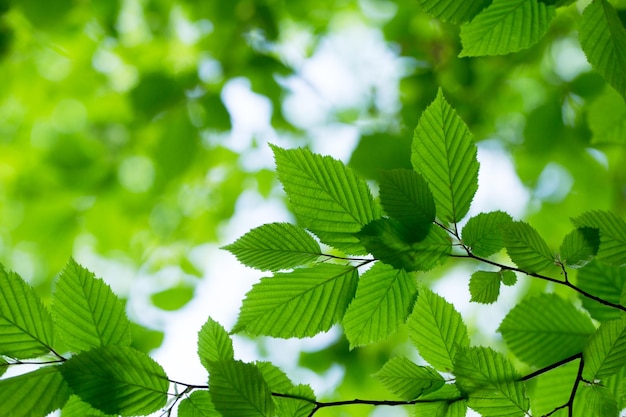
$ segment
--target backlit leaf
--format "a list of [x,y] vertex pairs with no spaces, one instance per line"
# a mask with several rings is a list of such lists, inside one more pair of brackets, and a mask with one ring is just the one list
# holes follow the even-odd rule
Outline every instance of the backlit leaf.
[[68,401],[66,402],[61,411],[61,416],[64,417],[116,417],[113,415],[107,414],[93,407],[89,404],[83,401],[76,395],[71,395]]
[[359,274],[354,267],[329,264],[320,264],[310,268],[298,269],[289,273],[276,273],[273,277],[261,279],[260,283],[255,284],[244,300],[234,332],[241,332],[257,335],[265,335],[284,338],[313,336],[318,333],[329,330],[332,325],[340,321],[355,293]]
[[71,259],[57,281],[53,297],[53,307],[52,312],[56,322],[58,331],[67,346],[76,351],[82,351],[95,347],[113,345],[130,345],[131,340],[130,331],[130,322],[127,317],[122,303],[104,281],[95,278],[94,274]]
[[275,271],[289,269],[314,261],[320,256],[321,250],[318,243],[303,229],[297,226],[286,223],[271,223],[254,228],[231,244],[222,247],[235,255],[240,262],[247,266],[262,270]]
[[501,211],[493,211],[495,212],[482,213],[470,218],[462,230],[462,240],[465,245],[469,247],[473,254],[483,257],[489,256],[501,250],[504,246],[504,242],[502,232],[502,226],[513,221],[510,215]]
[[472,274],[469,283],[469,288],[471,296],[471,301],[485,304],[489,304],[497,301],[500,289],[500,284],[501,280],[499,272],[483,271],[477,271]]
[[284,372],[274,365],[269,362],[259,362],[257,365],[270,390],[270,391],[294,397],[286,397],[272,396],[277,409],[276,416],[302,417],[308,417],[315,406],[316,397],[314,393],[308,385],[294,385]]
[[560,248],[560,260],[567,266],[574,268],[581,268],[590,262],[596,254],[598,250],[600,242],[599,233],[598,229],[583,227],[574,230],[565,236]]
[[534,384],[530,385],[530,390],[529,394],[531,402],[532,415],[542,416],[567,402],[571,394],[571,390],[575,382],[578,371],[578,361],[570,362],[533,378]]
[[600,230],[600,245],[597,254],[597,259],[608,264],[616,266],[622,266],[626,265],[626,222],[615,214],[611,212],[598,210],[596,211],[589,211],[571,220],[576,227],[585,227],[596,228]]
[[511,352],[521,360],[530,365],[540,367],[547,366],[577,353],[581,352],[589,336],[594,333],[595,328],[590,319],[572,304],[564,300],[555,294],[542,294],[534,297],[525,299],[510,311],[500,325],[498,329]]
[[205,368],[209,371],[212,363],[223,360],[234,360],[234,352],[231,338],[226,331],[220,324],[209,317],[206,322],[202,327],[198,334],[198,354],[201,362]]
[[411,361],[405,357],[394,357],[387,362],[380,371],[372,376],[380,381],[388,390],[397,395],[402,399],[409,401],[420,397],[430,392],[436,391],[444,385],[445,381],[433,368],[418,365]]
[[520,221],[516,221],[505,225],[503,228],[505,245],[507,252],[512,261],[521,269],[528,272],[535,273],[548,269],[554,266],[554,256],[546,243],[534,228],[526,223]]
[[426,12],[443,21],[447,21],[458,24],[466,22],[470,20],[476,15],[485,7],[490,3],[488,0],[470,0],[466,1],[450,0],[419,0],[419,3]]
[[176,285],[165,290],[152,294],[150,298],[153,304],[160,309],[168,311],[172,311],[180,309],[189,302],[194,297],[195,287],[184,282],[181,282]]
[[462,219],[468,211],[472,200],[477,189],[479,165],[477,159],[477,149],[471,133],[463,121],[445,99],[443,93],[440,88],[435,99],[423,113],[415,130],[412,146],[411,161],[415,171],[421,174],[428,183],[436,204],[437,217],[446,222],[456,222]]
[[583,350],[583,358],[585,362],[584,375],[586,379],[591,380],[597,379],[617,373],[622,367],[626,366],[626,317],[622,317],[621,319],[609,321],[602,324],[599,328],[589,339]]
[[[620,304],[622,294],[626,286],[626,269],[608,265],[599,262],[593,261],[577,272],[577,286],[581,289],[591,294],[611,303]],[[581,295],[580,297],[585,308],[595,320],[604,321],[620,318],[620,311],[591,299]]]
[[501,280],[504,285],[510,286],[515,285],[517,281],[517,278],[516,273],[510,270],[501,270],[500,273]]
[[618,412],[616,400],[612,393],[605,387],[598,385],[581,385],[574,400],[574,410],[573,417],[586,417],[591,416],[614,417],[618,417]]
[[194,390],[188,397],[181,401],[178,407],[178,416],[183,417],[221,417],[221,414],[216,410],[211,398],[209,391],[205,390]]

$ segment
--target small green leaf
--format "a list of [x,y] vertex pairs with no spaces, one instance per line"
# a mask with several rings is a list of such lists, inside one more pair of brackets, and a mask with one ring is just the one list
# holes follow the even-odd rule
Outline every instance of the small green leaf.
[[626,265],[626,222],[612,212],[598,210],[587,212],[571,220],[575,226],[600,229],[600,243],[597,255],[597,260],[616,266],[622,266]]
[[493,211],[495,212],[482,213],[470,218],[462,230],[462,240],[465,245],[469,247],[473,254],[483,257],[487,257],[501,250],[504,246],[504,240],[502,234],[502,226],[513,221],[510,215],[501,211]]
[[187,398],[180,402],[178,409],[178,415],[181,417],[222,417],[220,413],[216,410],[211,398],[209,391],[205,390],[196,390],[190,394]]
[[15,417],[44,417],[53,411],[62,407],[70,397],[71,391],[60,372],[58,366],[49,366],[18,376],[0,380],[0,415]]
[[585,362],[584,377],[589,380],[594,380],[615,374],[626,364],[626,317],[622,317],[621,319],[609,321],[602,324],[599,328],[588,340],[583,350],[583,358]]
[[442,297],[425,288],[421,290],[412,312],[407,322],[410,337],[422,357],[437,370],[449,373],[453,367],[453,361],[458,348],[470,346],[466,327],[459,313]]
[[234,332],[243,332],[256,335],[265,335],[284,338],[313,336],[318,333],[329,330],[331,326],[341,320],[349,304],[354,297],[358,280],[358,273],[355,267],[332,264],[319,264],[314,267],[298,269],[288,273],[276,273],[272,278],[262,278],[260,283],[255,284],[244,300]]
[[198,354],[201,362],[206,369],[210,372],[212,363],[223,360],[234,360],[234,351],[231,338],[226,331],[220,324],[209,317],[206,322],[202,327],[198,334]]
[[490,304],[496,301],[499,295],[501,278],[501,274],[498,272],[482,271],[477,271],[472,274],[469,283],[469,288],[471,296],[471,301],[486,304]]
[[270,390],[263,378],[261,373],[255,365],[236,361],[220,361],[212,365],[209,381],[209,389],[211,397],[217,411],[224,417],[274,417],[274,405]]
[[372,376],[380,381],[388,390],[397,395],[402,399],[408,401],[419,398],[423,395],[436,391],[445,384],[445,380],[433,368],[417,365],[405,357],[394,357],[386,363],[380,371]]
[[128,347],[120,346],[107,346],[80,353],[67,361],[60,367],[63,376],[75,394],[95,408],[109,414],[128,416],[148,414],[158,410],[166,404],[169,381],[161,366],[146,354]]
[[479,164],[477,160],[477,149],[471,133],[463,121],[445,99],[443,93],[440,88],[434,101],[423,113],[415,130],[412,144],[411,161],[416,172],[420,173],[428,183],[435,201],[438,219],[448,222],[455,223],[462,219],[468,211],[478,185],[478,174]]
[[247,266],[266,271],[275,271],[289,269],[314,261],[321,255],[320,245],[303,229],[297,226],[286,223],[272,223],[263,225],[251,230],[233,243],[222,248],[227,250],[234,254],[240,262]]
[[607,0],[593,0],[585,9],[580,20],[579,34],[581,46],[593,68],[601,74],[616,91],[626,97],[626,31],[615,8]]
[[367,184],[342,163],[330,157],[314,154],[304,149],[285,150],[275,146],[271,146],[274,152],[279,180],[283,185],[284,189],[292,204],[292,209],[302,225],[317,235],[322,242],[350,254],[366,254],[354,234],[364,226],[381,215],[381,210],[374,201]]
[[[601,299],[613,303],[618,304],[622,303],[621,296],[626,287],[626,269],[608,265],[596,261],[592,261],[587,265],[579,270],[577,276],[577,286],[581,289]],[[593,318],[599,321],[605,321],[619,318],[621,312],[614,308],[602,304],[587,297],[581,296],[583,305]]]
[[471,56],[502,55],[518,51],[534,46],[547,33],[550,23],[556,14],[555,7],[538,0],[493,0],[489,6],[483,10],[470,22],[461,26],[461,40],[463,47],[460,57]]
[[552,268],[555,264],[554,257],[547,244],[534,228],[525,222],[517,221],[505,225],[503,228],[505,245],[507,252],[512,261],[521,269],[527,272],[535,273]]
[[570,303],[564,300],[555,294],[542,294],[524,300],[510,311],[500,325],[498,329],[511,352],[521,360],[532,366],[542,367],[550,365],[577,353],[581,352],[588,338],[596,329],[589,318]]
[[415,242],[423,239],[427,234],[435,218],[435,204],[428,185],[421,175],[412,170],[404,169],[404,170],[381,171],[380,184],[380,198],[382,206],[388,215],[398,221],[410,231],[410,241]]
[[4,355],[18,359],[23,359],[35,357],[48,353],[53,345],[53,322],[49,312],[44,306],[33,288],[29,285],[16,273],[7,271],[0,264],[0,355]]
[[501,270],[500,273],[501,280],[504,285],[510,286],[515,285],[517,281],[517,278],[516,273],[510,270]]
[[113,345],[130,345],[131,340],[130,331],[130,322],[127,317],[123,305],[107,284],[101,280],[95,278],[94,274],[71,259],[68,263],[58,279],[53,296],[53,305],[52,312],[56,322],[58,332],[67,346],[76,351],[88,350],[94,347]]
[[560,248],[560,257],[563,264],[572,268],[580,268],[588,264],[596,254],[598,250],[600,242],[599,233],[598,229],[586,227],[581,227],[570,232],[564,239]]
[[487,0],[470,0],[466,1],[450,0],[418,0],[420,4],[425,11],[435,17],[443,21],[448,21],[452,23],[459,24],[472,20],[480,11],[491,2]]
[[151,295],[151,300],[154,305],[162,310],[171,311],[179,310],[193,298],[195,290],[194,286],[181,282],[176,285],[163,291]]

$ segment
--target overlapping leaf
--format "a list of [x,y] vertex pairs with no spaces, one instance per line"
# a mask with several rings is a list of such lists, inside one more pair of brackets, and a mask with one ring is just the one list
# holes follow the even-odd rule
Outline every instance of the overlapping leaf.
[[529,386],[531,390],[530,395],[532,415],[542,416],[567,403],[576,379],[578,371],[578,361],[573,361],[542,374],[533,379],[534,384]]
[[198,334],[198,354],[201,362],[205,368],[209,371],[212,363],[223,360],[234,360],[234,352],[231,338],[223,327],[216,321],[209,317],[201,329]]
[[547,244],[534,228],[524,222],[518,221],[507,224],[503,227],[505,246],[508,254],[513,262],[521,269],[528,272],[536,273],[550,268],[554,266],[554,257]]
[[479,166],[476,155],[477,151],[472,135],[466,125],[444,98],[443,93],[440,89],[433,103],[424,111],[415,130],[412,146],[411,162],[415,170],[422,175],[429,185],[435,201],[438,219],[448,222],[456,222],[462,219],[468,211],[472,200],[477,189],[478,173]]
[[593,68],[601,74],[622,96],[626,96],[626,31],[615,8],[607,0],[594,0],[587,6],[582,15],[579,32],[581,46]]
[[411,361],[405,357],[394,357],[387,362],[380,371],[373,375],[377,379],[390,391],[407,401],[415,399],[431,392],[436,391],[444,385],[445,381],[433,368],[418,365]]
[[547,33],[550,23],[555,16],[555,7],[539,0],[493,0],[490,5],[481,12],[470,22],[461,27],[461,40],[464,48],[459,56],[470,56],[501,55],[519,51],[534,46]]
[[53,315],[55,319],[58,331],[67,346],[76,351],[81,351],[100,346],[117,345],[130,345],[131,340],[130,329],[130,322],[125,313],[124,306],[106,283],[99,279],[95,278],[94,274],[81,266],[71,259],[62,272],[57,282],[53,297]]
[[342,322],[347,337],[352,347],[359,346],[382,340],[397,330],[401,324],[405,322],[417,295],[417,288],[414,276],[402,270],[397,270],[385,264],[378,262],[360,277],[355,297],[348,309]]
[[421,289],[413,310],[407,322],[409,329],[409,335],[422,357],[438,371],[450,372],[453,367],[453,362],[457,349],[469,346],[469,340],[466,327],[459,313],[445,299],[425,288]]
[[62,408],[61,413],[62,417],[116,417],[116,416],[109,414],[104,413],[104,412],[93,407],[89,404],[83,401],[76,395],[71,395],[69,399]]
[[463,400],[451,401],[443,400],[440,401],[421,403],[416,404],[412,407],[414,412],[414,417],[465,417],[467,413],[467,401]]
[[589,339],[583,350],[583,358],[585,362],[584,375],[588,380],[594,380],[617,373],[622,367],[626,366],[626,317],[622,317],[621,319],[605,322],[600,327]]
[[312,389],[307,385],[294,385],[292,381],[279,368],[268,362],[259,362],[257,366],[271,391],[285,395],[286,396],[274,396],[273,398],[277,411],[277,416],[302,417],[308,417],[315,407],[316,398]]
[[496,253],[504,247],[504,241],[502,233],[502,226],[513,221],[510,215],[501,211],[493,211],[495,212],[482,213],[470,218],[462,230],[462,239],[464,244],[477,256],[486,257]]
[[581,352],[589,336],[594,333],[595,328],[590,319],[570,303],[564,300],[555,294],[543,294],[524,300],[509,312],[500,325],[498,329],[511,352],[524,362],[534,366],[541,367],[550,365],[577,353]]
[[471,296],[471,301],[485,304],[489,304],[497,301],[500,289],[501,276],[499,272],[485,271],[477,271],[472,274],[469,283],[469,288]]
[[481,11],[485,7],[491,2],[487,0],[470,0],[466,1],[452,0],[419,0],[420,4],[426,12],[443,21],[448,21],[453,23],[460,24],[469,21]]
[[[621,295],[626,287],[626,269],[608,265],[593,261],[578,271],[577,278],[577,286],[583,290],[606,301],[616,304],[620,304]],[[587,297],[581,296],[583,305],[593,318],[600,321],[605,321],[618,318],[620,314],[619,310],[602,304]]]
[[359,274],[354,267],[329,264],[320,264],[310,268],[298,269],[289,273],[278,273],[270,278],[262,278],[260,283],[255,284],[244,300],[234,332],[243,332],[256,335],[266,335],[284,338],[312,336],[320,332],[329,330],[332,325],[340,321],[355,293]]
[[565,236],[560,248],[560,259],[563,264],[572,268],[580,268],[588,264],[596,254],[598,250],[600,242],[598,229],[585,227],[582,227],[574,230]]
[[53,343],[53,322],[49,312],[43,305],[32,287],[27,284],[17,273],[7,271],[0,264],[0,354],[20,359],[35,357],[49,352]]
[[576,227],[585,227],[596,228],[600,230],[600,245],[597,254],[597,259],[608,264],[616,266],[622,266],[626,265],[626,222],[615,214],[611,212],[598,210],[587,212],[571,220]]
[[364,250],[354,235],[364,226],[381,215],[380,209],[373,199],[367,184],[342,163],[330,157],[314,154],[304,149],[286,150],[273,146],[278,176],[292,204],[292,209],[302,225],[314,233],[325,243],[350,254],[365,254]]
[[303,229],[297,226],[286,223],[271,223],[252,229],[233,243],[222,247],[235,255],[240,262],[247,266],[266,271],[275,271],[293,268],[316,260],[320,255],[321,251],[318,243]]
[[187,398],[180,402],[178,409],[178,415],[181,417],[222,417],[220,413],[215,408],[209,392],[205,390],[196,390],[190,394]]
[[575,398],[573,410],[574,410],[573,417],[604,416],[618,416],[618,411],[616,399],[608,389],[600,385],[581,385]]
[[166,403],[169,384],[167,377],[161,366],[146,354],[131,348],[122,346],[107,346],[80,353],[61,365],[61,371],[72,391],[92,406],[109,414],[128,416],[147,414],[151,413],[163,407]]

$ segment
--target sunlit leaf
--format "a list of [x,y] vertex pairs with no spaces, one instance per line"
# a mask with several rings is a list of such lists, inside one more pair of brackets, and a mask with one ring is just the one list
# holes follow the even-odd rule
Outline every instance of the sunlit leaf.
[[454,309],[453,305],[449,303],[442,297],[425,288],[420,290],[418,298],[413,310],[407,322],[409,329],[409,336],[423,358],[438,371],[450,372],[453,367],[453,362],[457,349],[469,346],[469,340],[466,327],[459,313]]
[[460,56],[502,55],[528,48],[536,44],[547,33],[550,23],[555,16],[555,7],[538,0],[493,0],[489,6],[483,10],[470,22],[461,26],[461,38],[463,49]]
[[500,325],[498,329],[511,352],[521,360],[530,365],[541,367],[550,365],[577,353],[581,352],[588,338],[596,330],[591,320],[571,303],[564,300],[555,294],[542,294],[534,297],[525,299],[510,311]]
[[440,88],[435,99],[423,113],[415,130],[412,146],[411,161],[415,170],[422,175],[428,183],[435,201],[438,219],[448,222],[456,222],[462,219],[468,211],[477,188],[479,165],[477,159],[477,148],[473,141],[473,136],[463,121],[445,99],[443,93]]
[[617,373],[622,367],[626,366],[626,317],[622,317],[621,319],[609,321],[602,324],[599,328],[589,339],[583,350],[583,358],[585,362],[584,377],[589,380],[594,380]]
[[350,254],[365,254],[364,250],[353,235],[368,223],[381,216],[380,209],[373,199],[367,184],[342,163],[330,157],[314,154],[304,149],[286,150],[273,146],[278,176],[292,204],[292,209],[302,225],[314,233],[325,243]]
[[71,259],[68,263],[58,279],[53,296],[53,308],[52,312],[55,319],[58,331],[67,346],[76,351],[82,351],[95,347],[113,345],[130,345],[131,340],[130,331],[130,322],[127,318],[123,304],[112,291],[108,285],[101,280],[95,278],[94,274]]
[[261,279],[247,294],[243,302],[237,323],[233,331],[259,335],[266,335],[283,338],[312,336],[318,333],[329,330],[332,325],[340,321],[355,293],[358,279],[358,272],[354,267],[329,264],[320,264],[314,267],[299,269],[289,273],[276,273],[273,277]]
[[615,214],[611,212],[598,210],[587,212],[571,220],[576,227],[585,227],[596,228],[600,230],[600,244],[597,255],[597,259],[608,264],[616,266],[622,266],[626,265],[626,222]]
[[60,372],[58,366],[48,366],[16,377],[0,380],[0,415],[15,417],[44,417],[53,411],[62,407],[70,396],[71,391]]
[[574,411],[573,416],[578,417],[596,416],[609,417],[617,416],[618,412],[616,400],[612,393],[605,387],[598,385],[582,385],[577,392],[573,407]]
[[471,0],[467,1],[449,0],[439,1],[441,0],[419,0],[420,4],[426,12],[443,21],[447,21],[458,24],[466,22],[470,20],[480,12],[485,7],[491,2],[487,0]]
[[550,268],[554,266],[554,256],[546,243],[534,228],[526,223],[519,221],[508,223],[503,227],[505,246],[508,254],[513,262],[521,269],[528,272],[536,273]]
[[501,229],[503,225],[510,223],[512,219],[510,215],[501,211],[493,211],[495,212],[482,213],[470,218],[462,230],[462,239],[464,244],[469,247],[473,254],[483,257],[489,256],[501,250],[504,246],[504,242]]
[[445,381],[433,368],[418,365],[411,361],[405,357],[395,357],[386,362],[386,363],[380,371],[372,376],[377,379],[390,391],[405,400],[413,400],[431,392],[436,391],[444,385]]
[[80,353],[64,363],[61,367],[62,374],[74,393],[78,395],[84,401],[108,414],[131,416],[151,413],[163,407],[167,400],[167,393],[169,382],[163,369],[151,358],[146,354],[128,347],[118,346],[107,346]]
[[277,416],[304,417],[308,417],[315,406],[316,397],[312,389],[307,385],[294,385],[284,372],[274,365],[268,362],[260,362],[256,364],[262,374],[263,378],[272,392],[281,394],[281,396],[272,396],[277,409]]
[[489,304],[497,301],[500,289],[501,276],[499,272],[483,271],[477,271],[472,274],[469,283],[469,288],[471,296],[471,301],[485,304]]
[[202,327],[198,334],[198,354],[201,362],[205,368],[209,371],[212,363],[223,360],[234,360],[234,352],[231,338],[223,327],[216,321],[209,317],[206,322]]
[[296,267],[313,261],[320,256],[321,250],[318,243],[303,229],[297,226],[286,223],[271,223],[252,229],[233,243],[222,247],[235,255],[240,262],[248,266],[262,270],[276,271]]
[[571,390],[574,385],[578,371],[578,364],[579,360],[568,363],[533,378],[534,384],[530,385],[531,386],[529,394],[531,402],[532,415],[542,416],[562,405],[566,404],[571,394]]
[[[577,286],[588,293],[608,302],[616,304],[620,304],[622,294],[626,286],[626,269],[608,265],[599,262],[593,261],[577,272]],[[604,321],[619,318],[621,311],[581,295],[580,297],[585,308],[595,320]]]
[[152,294],[150,298],[153,304],[157,307],[163,310],[170,311],[178,310],[187,304],[193,298],[195,291],[195,287],[191,285],[182,282],[174,286],[165,290]]
[[29,285],[17,274],[6,270],[0,264],[0,354],[20,359],[35,357],[49,352],[53,344],[53,322],[49,312],[44,306],[33,288]]
[[583,227],[574,230],[565,236],[560,248],[560,260],[567,266],[574,268],[581,268],[590,262],[596,254],[598,250],[600,242],[598,229]]
[[221,417],[221,414],[216,410],[211,398],[209,391],[205,390],[196,390],[189,395],[188,397],[181,401],[178,407],[178,415],[182,417]]

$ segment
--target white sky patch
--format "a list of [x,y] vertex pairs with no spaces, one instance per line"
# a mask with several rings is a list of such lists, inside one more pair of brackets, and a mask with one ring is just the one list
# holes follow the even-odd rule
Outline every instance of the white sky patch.
[[570,37],[563,38],[554,42],[551,49],[551,56],[553,60],[554,71],[559,77],[565,81],[571,81],[583,72],[587,72],[592,69],[583,52],[577,39],[578,38]]

